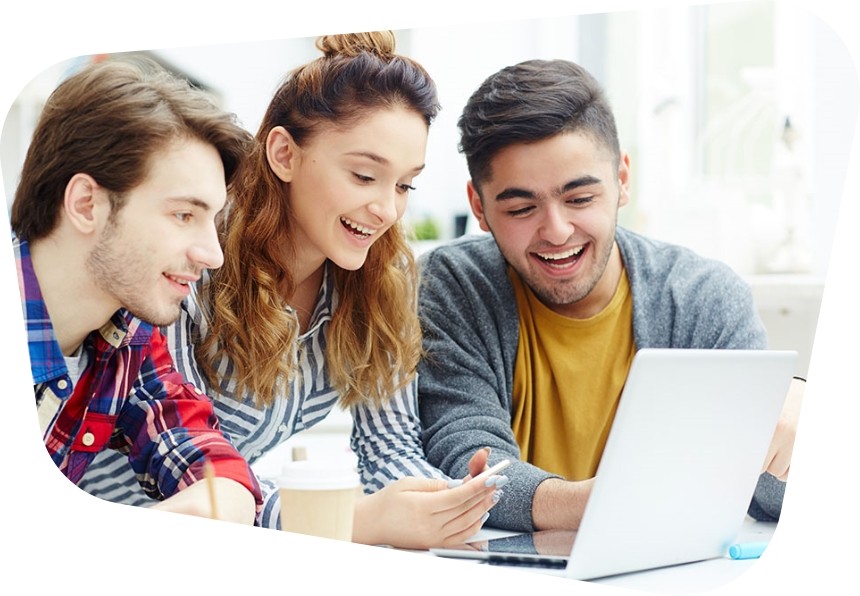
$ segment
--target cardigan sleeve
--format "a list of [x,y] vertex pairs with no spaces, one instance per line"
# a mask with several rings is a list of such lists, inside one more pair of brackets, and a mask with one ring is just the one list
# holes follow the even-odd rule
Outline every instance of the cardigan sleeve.
[[509,479],[501,500],[491,509],[487,524],[499,528],[520,531],[534,530],[531,513],[534,493],[539,483],[553,475],[521,460],[520,451],[511,427],[511,395],[512,369],[517,346],[518,321],[513,297],[503,264],[488,270],[485,259],[470,261],[468,244],[465,250],[453,252],[449,246],[427,255],[422,264],[422,280],[419,295],[419,307],[424,335],[425,356],[419,366],[418,403],[424,429],[424,444],[429,461],[454,478],[468,474],[468,461],[477,449],[491,447],[490,465],[506,458],[513,463],[504,473]]

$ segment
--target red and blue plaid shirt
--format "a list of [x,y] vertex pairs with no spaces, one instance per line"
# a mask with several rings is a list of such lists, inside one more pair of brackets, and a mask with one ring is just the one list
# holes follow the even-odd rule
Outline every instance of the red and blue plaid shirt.
[[263,503],[260,488],[253,471],[221,431],[211,401],[178,373],[159,329],[121,309],[100,329],[91,333],[83,344],[88,356],[87,366],[73,385],[34,272],[27,242],[13,238],[39,420],[48,453],[63,473],[76,484],[96,454],[103,449],[112,448],[127,454],[132,469],[147,494],[156,499],[163,499],[204,478],[204,459],[211,462],[216,476],[234,479],[256,495],[258,513]]

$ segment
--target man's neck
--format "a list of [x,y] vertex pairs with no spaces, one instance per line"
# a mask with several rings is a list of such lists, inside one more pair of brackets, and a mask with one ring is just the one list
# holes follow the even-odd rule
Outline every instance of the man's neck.
[[73,354],[91,332],[102,327],[119,308],[105,297],[92,280],[86,269],[86,252],[83,248],[47,238],[30,244],[30,253],[34,271],[62,353],[67,356]]

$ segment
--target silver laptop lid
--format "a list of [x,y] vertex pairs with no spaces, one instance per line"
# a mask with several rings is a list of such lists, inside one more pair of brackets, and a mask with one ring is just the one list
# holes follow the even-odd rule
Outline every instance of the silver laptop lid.
[[568,578],[588,579],[723,556],[742,526],[794,371],[796,352],[765,350],[726,350],[640,349],[633,360],[566,571]]

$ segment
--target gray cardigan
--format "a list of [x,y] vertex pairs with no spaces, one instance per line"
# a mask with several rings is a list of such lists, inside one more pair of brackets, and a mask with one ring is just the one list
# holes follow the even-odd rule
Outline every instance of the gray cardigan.
[[[466,475],[468,458],[480,447],[490,446],[492,463],[507,457],[514,462],[505,473],[510,479],[500,502],[491,510],[488,526],[521,531],[532,531],[531,504],[539,482],[554,476],[520,459],[520,452],[511,428],[512,387],[519,332],[515,296],[506,272],[506,264],[491,235],[461,237],[422,256],[419,262],[422,276],[419,299],[426,355],[419,366],[418,398],[425,450],[430,463],[454,478]],[[636,347],[763,349],[767,345],[765,328],[756,313],[748,285],[725,264],[699,256],[685,248],[649,239],[620,227],[615,236],[629,278],[633,300],[633,330]],[[756,520],[778,520],[785,485],[768,474],[761,475],[749,512]]]

